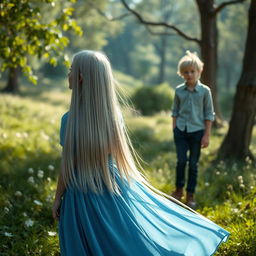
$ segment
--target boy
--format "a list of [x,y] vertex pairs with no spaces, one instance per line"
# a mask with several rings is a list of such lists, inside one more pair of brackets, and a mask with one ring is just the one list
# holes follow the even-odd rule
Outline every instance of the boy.
[[[198,164],[201,148],[206,148],[209,144],[209,139],[212,123],[214,119],[214,113],[211,94],[209,87],[201,83],[199,79],[203,70],[203,63],[196,54],[186,50],[186,55],[178,62],[178,75],[185,79],[184,83],[176,87],[174,101],[172,110],[173,126],[174,140],[176,148],[177,157],[176,176],[176,189],[173,193],[172,196],[179,200],[183,197],[183,188],[185,184],[185,172],[187,161],[189,162],[188,176],[186,190],[186,203],[190,208],[195,208],[196,204],[194,196],[197,180]],[[189,157],[186,156],[189,151]]]

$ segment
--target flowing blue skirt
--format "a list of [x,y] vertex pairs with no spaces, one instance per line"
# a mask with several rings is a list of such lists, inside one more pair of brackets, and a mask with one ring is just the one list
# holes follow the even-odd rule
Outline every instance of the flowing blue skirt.
[[118,183],[121,191],[120,195],[110,193],[107,189],[101,194],[96,194],[92,192],[83,192],[77,189],[68,188],[64,195],[60,214],[59,229],[59,233],[61,256],[153,256],[178,256],[182,255],[191,256],[208,256],[214,254],[221,242],[226,241],[229,235],[229,232],[207,219],[199,215],[193,213],[157,194],[144,185],[138,182],[134,182],[129,185],[119,179]]

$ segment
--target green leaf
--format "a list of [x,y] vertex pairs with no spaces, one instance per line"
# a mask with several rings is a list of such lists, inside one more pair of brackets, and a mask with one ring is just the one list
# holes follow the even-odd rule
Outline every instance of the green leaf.
[[52,58],[49,60],[50,64],[53,64],[51,65],[55,66],[57,65],[57,61],[56,58]]
[[64,13],[69,16],[71,16],[74,10],[74,8],[69,7],[64,9],[63,8],[63,13]]

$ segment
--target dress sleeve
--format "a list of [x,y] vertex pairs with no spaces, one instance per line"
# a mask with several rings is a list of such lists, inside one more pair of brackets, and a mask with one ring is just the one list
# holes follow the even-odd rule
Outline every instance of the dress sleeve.
[[63,115],[61,119],[60,134],[60,144],[63,148],[65,141],[66,128],[67,122],[67,117],[68,117],[67,113]]

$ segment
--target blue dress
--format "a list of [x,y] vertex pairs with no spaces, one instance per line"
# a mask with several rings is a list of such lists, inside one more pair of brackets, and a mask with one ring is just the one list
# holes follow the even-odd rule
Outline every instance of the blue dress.
[[[130,185],[117,179],[121,191],[120,195],[113,194],[106,189],[102,194],[96,194],[89,191],[85,193],[77,189],[71,188],[67,188],[62,200],[59,225],[59,235],[61,254],[63,256],[166,256],[206,256],[213,255],[220,244],[228,238],[229,232],[207,219],[199,215],[195,214],[172,202],[158,195],[144,185],[138,182],[134,182]],[[62,117],[61,132],[61,143],[63,146],[67,117],[67,113]],[[118,171],[115,165],[110,161],[109,163],[111,171],[113,168],[118,177]]]

